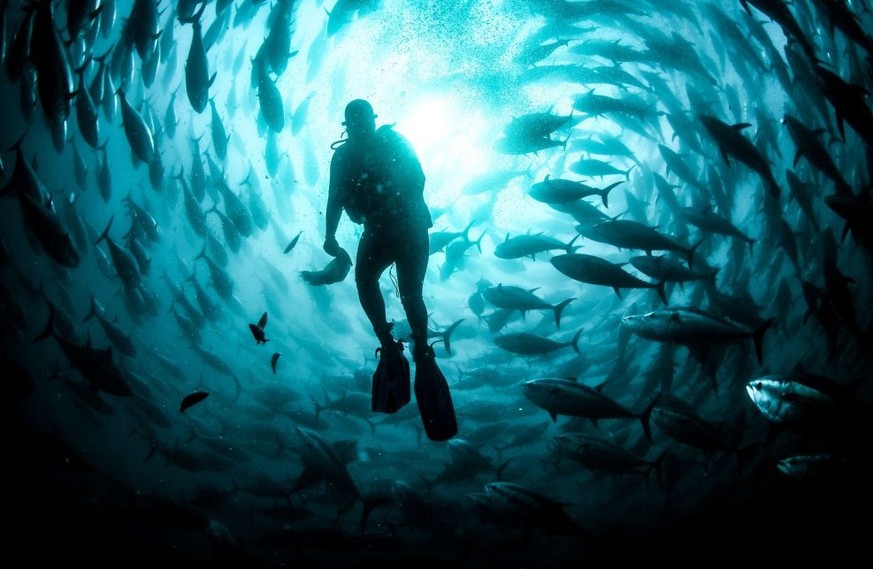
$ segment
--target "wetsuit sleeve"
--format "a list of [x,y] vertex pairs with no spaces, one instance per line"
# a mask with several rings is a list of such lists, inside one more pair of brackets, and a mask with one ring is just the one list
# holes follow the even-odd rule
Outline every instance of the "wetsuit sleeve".
[[329,239],[334,237],[343,211],[340,166],[342,161],[340,151],[336,151],[331,162],[330,171],[329,191],[326,209],[326,223],[325,238]]

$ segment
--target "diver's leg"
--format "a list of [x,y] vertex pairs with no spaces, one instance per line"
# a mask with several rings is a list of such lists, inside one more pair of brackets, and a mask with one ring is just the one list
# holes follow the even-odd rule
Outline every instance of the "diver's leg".
[[413,339],[413,361],[419,361],[421,356],[431,353],[427,340],[428,315],[426,306],[423,300],[423,283],[429,258],[429,239],[428,230],[424,228],[409,233],[403,243],[403,249],[398,257],[396,262],[398,285],[402,304],[406,313]]
[[359,243],[357,254],[355,270],[355,280],[360,303],[374,330],[382,346],[389,346],[393,340],[391,333],[392,325],[387,322],[385,302],[379,287],[379,278],[386,268],[392,263],[386,249],[371,232],[365,231]]

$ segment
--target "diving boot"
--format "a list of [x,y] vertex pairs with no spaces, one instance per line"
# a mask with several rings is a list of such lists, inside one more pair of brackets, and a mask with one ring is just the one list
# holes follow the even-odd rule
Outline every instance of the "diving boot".
[[424,345],[415,349],[415,383],[414,388],[417,402],[426,434],[430,440],[439,441],[447,441],[456,435],[458,431],[455,412],[448,384],[436,362],[433,350],[430,346]]
[[373,412],[386,413],[395,413],[410,401],[411,397],[410,382],[410,364],[402,352],[404,348],[401,341],[392,341],[384,342],[381,348],[377,348],[376,353],[380,358],[372,379],[372,393],[371,406]]

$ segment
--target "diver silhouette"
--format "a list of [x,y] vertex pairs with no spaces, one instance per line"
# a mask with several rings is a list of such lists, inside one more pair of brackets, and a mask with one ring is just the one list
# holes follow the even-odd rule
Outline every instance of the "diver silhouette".
[[424,197],[425,176],[417,155],[409,141],[386,124],[376,129],[376,116],[369,102],[357,98],[347,104],[344,115],[347,138],[334,143],[335,152],[331,160],[324,251],[334,257],[346,253],[334,237],[344,210],[354,223],[363,224],[363,232],[358,245],[354,274],[360,303],[380,343],[380,361],[373,378],[372,411],[393,413],[409,402],[409,365],[402,353],[403,343],[395,340],[392,333],[393,324],[387,321],[385,302],[379,286],[379,278],[391,264],[395,265],[400,298],[411,329],[413,358],[416,365],[415,389],[417,401],[428,437],[434,440],[446,440],[456,435],[457,427],[448,386],[436,363],[434,351],[428,344],[428,313],[423,298],[423,283],[429,259],[429,229],[434,225]]

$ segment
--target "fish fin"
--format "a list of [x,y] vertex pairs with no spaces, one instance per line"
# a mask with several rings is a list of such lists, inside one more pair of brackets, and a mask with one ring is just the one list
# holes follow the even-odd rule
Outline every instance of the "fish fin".
[[560,321],[563,310],[574,300],[574,298],[570,298],[563,301],[557,305],[553,307],[555,313],[555,317],[556,327],[560,329]]
[[640,421],[645,434],[649,442],[652,442],[652,436],[650,422],[651,414],[658,402],[661,396],[659,392],[639,416]]
[[835,108],[836,117],[839,131],[841,136],[842,141],[845,142],[845,137],[844,126],[843,115],[840,111]]
[[659,297],[665,305],[669,304],[667,297],[665,286],[666,280],[661,280],[656,283],[655,287]]
[[462,318],[456,321],[451,325],[442,333],[443,341],[445,347],[448,354],[450,355],[452,354],[450,340],[451,336],[454,331],[465,319]]
[[581,352],[579,348],[578,343],[584,328],[580,328],[574,336],[571,341],[571,345],[573,349],[576,353],[581,355]]
[[291,494],[295,493],[300,490],[310,488],[318,484],[323,478],[319,473],[310,468],[305,467],[299,478],[295,482],[290,491]]
[[90,301],[90,306],[89,311],[83,319],[82,322],[85,322],[89,320],[93,317],[98,315],[98,313],[96,305],[96,301],[92,293]]
[[95,246],[105,239],[108,240],[108,233],[111,226],[114,220],[114,213],[110,218],[110,219],[105,229],[94,243]]
[[53,332],[55,316],[54,309],[50,307],[49,312],[49,316],[46,324],[42,332],[35,337],[32,342],[36,343],[50,336],[54,335],[54,330]]

